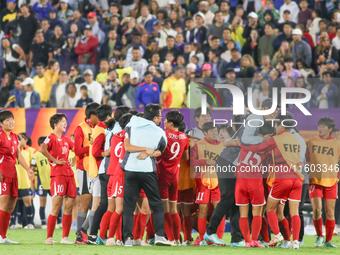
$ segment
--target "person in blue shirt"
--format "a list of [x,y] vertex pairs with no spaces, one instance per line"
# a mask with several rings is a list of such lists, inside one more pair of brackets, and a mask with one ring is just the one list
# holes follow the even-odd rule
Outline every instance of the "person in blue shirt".
[[150,71],[146,71],[144,75],[144,82],[139,85],[137,89],[136,98],[136,102],[140,109],[141,108],[145,108],[143,107],[150,103],[156,104],[160,104],[159,103],[160,92],[159,85],[151,80],[153,80],[153,75]]
[[21,91],[25,88],[22,85],[23,80],[21,77],[17,77],[14,82],[15,83],[15,87],[10,93],[10,95],[8,101],[6,105],[6,108],[12,108],[19,107],[20,101],[20,95]]
[[88,96],[88,90],[86,85],[82,85],[80,88],[81,98],[77,101],[76,106],[76,108],[86,108],[86,107],[88,104],[93,102],[93,99]]

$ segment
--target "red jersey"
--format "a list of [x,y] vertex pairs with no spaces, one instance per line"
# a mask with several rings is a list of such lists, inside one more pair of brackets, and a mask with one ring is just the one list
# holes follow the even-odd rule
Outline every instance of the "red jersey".
[[262,165],[264,161],[268,154],[268,152],[257,152],[259,153],[253,152],[248,150],[246,146],[241,145],[240,155],[239,156],[236,174],[237,178],[257,178],[262,179]]
[[189,146],[189,141],[186,135],[179,131],[170,130],[165,132],[167,137],[167,146],[161,156],[157,158],[157,162],[159,162],[157,166],[157,170],[158,174],[164,175],[168,175],[170,179],[174,175],[178,176],[180,164],[180,161],[184,152],[184,151],[188,150]]
[[124,146],[124,140],[126,131],[124,130],[114,135],[113,135],[111,139],[110,146],[111,144],[110,162],[107,170],[107,174],[110,175],[115,175],[116,173],[116,169],[119,168],[120,168],[121,161],[120,160],[122,153],[124,158],[125,151]]
[[15,133],[11,132],[10,133],[9,138],[3,130],[0,130],[0,172],[2,173],[4,177],[13,178],[17,178],[17,174],[15,165],[16,161],[18,145],[19,144],[17,135]]
[[63,136],[62,135],[60,139],[53,133],[51,133],[46,139],[44,142],[48,147],[48,151],[56,160],[64,159],[67,163],[63,165],[58,165],[51,162],[50,161],[51,168],[51,172],[50,176],[52,177],[57,176],[74,176],[74,173],[70,165],[68,164],[69,150],[73,148],[74,147],[74,143],[67,137]]

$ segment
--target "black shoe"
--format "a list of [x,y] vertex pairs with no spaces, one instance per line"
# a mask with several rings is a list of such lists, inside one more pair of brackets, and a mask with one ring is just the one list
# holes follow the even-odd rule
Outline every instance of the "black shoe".
[[97,245],[96,240],[97,240],[97,236],[93,235],[89,235],[88,237],[87,244],[92,245]]

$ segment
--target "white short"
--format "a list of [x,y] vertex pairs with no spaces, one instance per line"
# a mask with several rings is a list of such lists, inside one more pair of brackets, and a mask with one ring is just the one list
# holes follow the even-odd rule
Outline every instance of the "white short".
[[94,178],[91,178],[90,176],[90,182],[89,189],[91,195],[92,193],[92,197],[101,197],[101,186],[99,178],[99,176],[98,176]]
[[129,16],[130,16],[130,11],[134,10],[135,6],[135,2],[134,4],[128,5],[122,5],[122,16],[123,18]]
[[90,181],[89,174],[87,171],[79,169],[78,168],[76,174],[79,186],[79,194],[81,195],[86,194],[90,194],[90,188],[89,190],[90,185]]

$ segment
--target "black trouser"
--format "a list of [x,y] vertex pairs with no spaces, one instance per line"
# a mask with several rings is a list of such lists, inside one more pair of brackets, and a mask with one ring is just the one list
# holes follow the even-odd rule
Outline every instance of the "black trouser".
[[143,189],[148,199],[150,207],[153,213],[154,221],[154,225],[155,233],[159,236],[165,236],[164,227],[164,216],[163,205],[160,196],[158,183],[157,176],[156,172],[145,173],[141,172],[135,172],[125,171],[124,180],[124,191],[123,214],[123,237],[125,242],[130,236],[131,240],[133,237],[132,233],[134,221],[133,215],[136,205],[137,200],[140,193],[141,189]]
[[221,196],[221,201],[217,205],[213,213],[211,218],[210,223],[207,229],[207,234],[211,235],[217,232],[217,229],[221,221],[225,215],[230,215],[231,233],[231,242],[239,242],[243,239],[242,234],[239,227],[239,209],[237,205],[236,207],[235,200],[235,190],[236,178],[231,176],[220,176],[224,178],[219,178],[219,185]]
[[[301,199],[299,206],[299,215],[301,223],[301,226],[299,236],[299,241],[301,241],[303,240],[304,232],[304,222],[303,211],[304,203],[308,194],[308,184],[303,184],[302,188]],[[289,200],[288,200],[285,205],[284,211],[284,215],[287,219],[290,213],[289,210]]]
[[108,204],[107,187],[110,176],[106,174],[99,174],[99,178],[101,186],[101,197],[100,204],[97,209],[94,215],[90,231],[90,235],[97,235],[98,231],[98,230],[100,227],[101,220],[103,215],[104,215],[107,210]]

